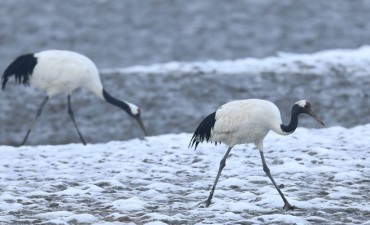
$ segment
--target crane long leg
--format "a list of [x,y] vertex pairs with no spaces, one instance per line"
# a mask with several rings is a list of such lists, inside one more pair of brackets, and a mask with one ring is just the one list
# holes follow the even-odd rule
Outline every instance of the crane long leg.
[[214,184],[207,200],[206,201],[206,207],[208,207],[211,203],[212,198],[217,184],[220,176],[223,169],[226,165],[226,160],[232,148],[233,147],[229,147],[226,153],[220,162],[219,170],[218,171]]
[[86,143],[78,127],[74,117],[74,113],[71,106],[71,97],[72,96],[68,95],[68,113],[77,131],[82,143],[85,145],[86,145]]
[[47,95],[38,109],[37,112],[37,113],[35,118],[31,124],[21,144],[21,146],[25,144],[31,131],[37,120],[41,114],[44,106],[48,100],[49,98]]
[[291,205],[290,204],[287,200],[284,195],[280,189],[277,185],[275,181],[270,172],[270,170],[267,165],[265,159],[263,151],[260,150],[261,160],[262,158],[263,169],[266,174],[270,179],[273,183],[275,187],[279,193],[284,202],[284,206],[283,209],[287,210],[291,210],[296,209],[296,207]]

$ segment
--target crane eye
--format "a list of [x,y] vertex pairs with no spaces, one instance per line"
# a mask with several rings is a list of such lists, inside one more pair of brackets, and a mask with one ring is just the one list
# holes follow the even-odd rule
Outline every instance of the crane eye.
[[311,103],[307,101],[305,105],[305,108],[311,108]]

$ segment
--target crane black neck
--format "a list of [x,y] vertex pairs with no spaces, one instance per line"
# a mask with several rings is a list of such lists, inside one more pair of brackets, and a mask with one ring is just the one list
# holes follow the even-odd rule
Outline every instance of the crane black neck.
[[128,113],[128,114],[132,116],[132,114],[129,106],[125,102],[121,101],[120,100],[115,98],[108,93],[108,92],[103,89],[103,96],[105,100],[109,103],[122,109]]
[[297,127],[298,125],[298,117],[300,113],[303,113],[295,106],[293,106],[291,113],[291,117],[290,121],[288,125],[281,124],[280,126],[282,131],[286,133],[293,133]]

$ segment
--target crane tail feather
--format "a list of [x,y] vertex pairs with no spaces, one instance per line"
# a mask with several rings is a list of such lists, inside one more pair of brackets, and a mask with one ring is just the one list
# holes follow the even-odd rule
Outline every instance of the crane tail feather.
[[18,57],[6,68],[2,76],[2,89],[5,89],[5,87],[9,78],[14,75],[15,77],[16,82],[23,85],[28,86],[29,84],[30,77],[37,63],[37,58],[33,55],[35,54],[26,54]]
[[215,118],[216,112],[213,112],[213,113],[207,116],[199,125],[195,131],[191,139],[188,148],[189,146],[189,148],[194,146],[196,150],[200,142],[201,144],[204,140],[208,143],[211,137],[211,132],[213,128],[216,121]]

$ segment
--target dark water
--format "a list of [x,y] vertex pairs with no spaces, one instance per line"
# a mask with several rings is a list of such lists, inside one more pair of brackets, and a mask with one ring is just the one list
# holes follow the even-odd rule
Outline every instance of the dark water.
[[[289,122],[291,106],[298,100],[303,99],[310,99],[316,113],[322,118],[327,127],[334,126],[342,126],[349,127],[370,123],[370,99],[367,94],[370,87],[370,79],[366,76],[352,76],[348,73],[316,74],[275,73],[269,70],[261,75],[205,73],[196,70],[192,72],[148,73],[102,73],[102,80],[108,91],[118,98],[127,100],[140,106],[144,123],[151,135],[170,133],[193,132],[198,124],[205,116],[214,111],[221,105],[231,100],[249,98],[258,98],[267,99],[275,103],[279,107],[285,124]],[[74,108],[76,120],[87,142],[93,143],[142,137],[142,132],[136,122],[121,110],[102,101],[86,90],[76,90],[72,98],[72,104]],[[4,92],[0,102],[2,108],[0,112],[1,124],[1,144],[16,144],[21,141],[36,112],[44,97],[43,93],[32,88],[20,87],[12,81]],[[29,138],[29,144],[61,144],[80,141],[67,112],[67,96],[59,95],[49,101]],[[322,126],[308,116],[301,115],[299,125],[304,127],[321,128]]]

